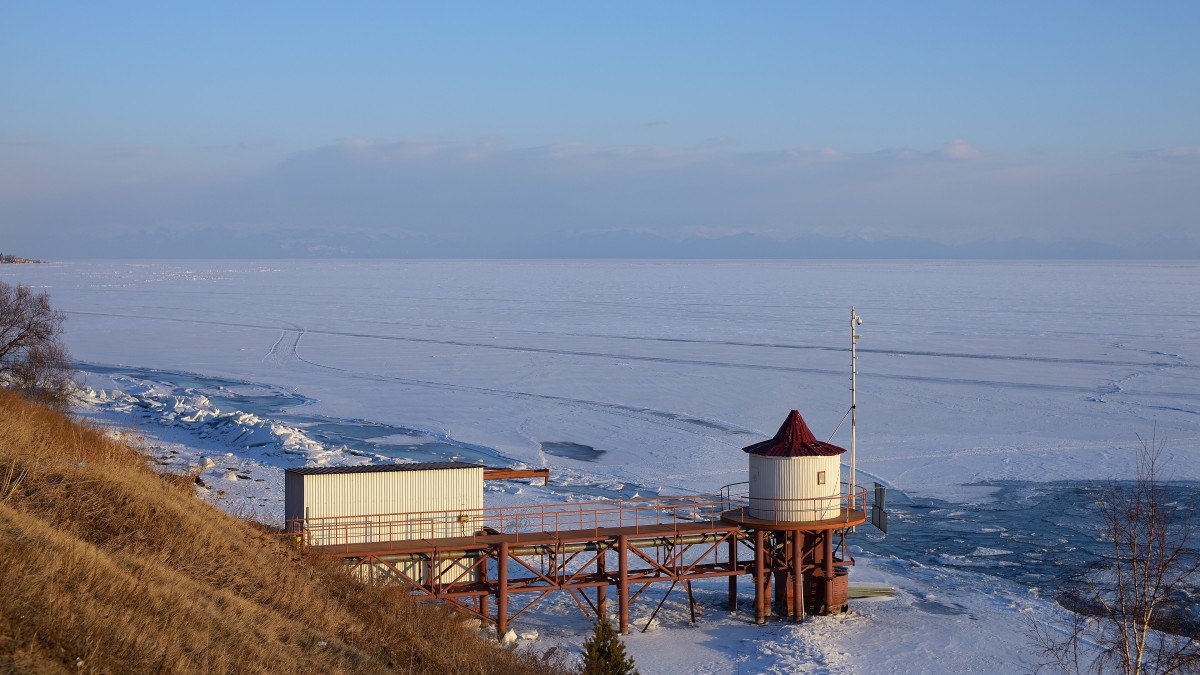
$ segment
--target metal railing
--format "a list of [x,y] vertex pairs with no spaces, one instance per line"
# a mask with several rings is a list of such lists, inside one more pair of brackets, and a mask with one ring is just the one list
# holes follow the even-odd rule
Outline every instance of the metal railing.
[[544,505],[431,511],[294,519],[286,522],[285,533],[301,537],[308,546],[332,546],[417,540],[459,539],[476,544],[481,537],[498,534],[520,536],[570,532],[599,536],[605,528],[630,528],[629,534],[653,533],[657,535],[679,534],[685,525],[720,522],[723,516],[747,517],[762,521],[793,525],[799,522],[853,522],[866,506],[866,490],[860,486],[854,493],[847,491],[835,496],[795,499],[750,498],[741,483],[724,486],[720,494],[552,504]]
[[480,537],[496,534],[525,535],[565,532],[597,533],[604,528],[632,528],[631,534],[640,534],[644,528],[667,534],[679,531],[681,525],[696,523],[717,523],[723,513],[737,506],[714,495],[700,495],[612,501],[582,502],[544,505],[433,511],[296,519],[286,522],[286,532],[303,535],[306,544],[320,546],[413,540],[465,538],[475,543]]
[[866,489],[862,486],[852,486],[848,483],[842,482],[840,494],[805,498],[772,498],[750,497],[748,493],[749,482],[742,482],[723,486],[719,493],[722,501],[729,504],[734,516],[775,523],[788,524],[808,522],[852,522],[860,520],[866,509]]

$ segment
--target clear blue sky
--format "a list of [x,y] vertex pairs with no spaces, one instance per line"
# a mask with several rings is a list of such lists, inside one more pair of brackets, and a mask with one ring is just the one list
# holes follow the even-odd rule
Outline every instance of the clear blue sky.
[[[1084,238],[1107,242],[1195,236],[1200,153],[1200,3],[995,2],[985,3],[688,3],[40,3],[6,6],[0,36],[0,251],[71,254],[48,237],[109,238],[187,230],[256,233],[268,241],[309,238],[335,248],[338,232],[374,232],[386,236],[523,238],[623,230],[678,236],[747,232],[767,235],[908,236],[948,242],[1027,236],[1039,239]],[[184,254],[159,241],[146,255]]]

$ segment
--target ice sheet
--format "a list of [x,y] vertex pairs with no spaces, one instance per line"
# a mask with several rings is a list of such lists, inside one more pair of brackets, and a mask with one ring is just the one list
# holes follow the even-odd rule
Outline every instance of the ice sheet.
[[[49,288],[56,305],[69,313],[68,344],[78,360],[234,378],[297,391],[322,415],[431,430],[526,463],[590,470],[595,466],[540,451],[544,442],[575,442],[603,452],[605,473],[672,491],[709,491],[744,474],[742,446],[771,434],[790,408],[799,408],[819,436],[829,436],[848,406],[848,310],[852,303],[866,319],[860,347],[858,466],[869,476],[918,493],[978,479],[1098,478],[1127,475],[1137,435],[1167,437],[1177,477],[1200,479],[1200,458],[1194,448],[1200,402],[1198,355],[1200,270],[1195,263],[1081,262],[563,262],[545,261],[103,262],[5,267],[3,277]],[[832,441],[849,443],[845,424]]]
[[[983,481],[1061,481],[1130,476],[1139,436],[1167,438],[1166,467],[1175,480],[1200,480],[1200,312],[1200,264],[1170,262],[852,262],[389,261],[151,262],[92,261],[0,267],[0,279],[47,288],[55,305],[69,313],[67,340],[73,355],[91,374],[88,414],[141,435],[168,469],[212,461],[203,474],[208,498],[271,522],[280,517],[282,468],[298,463],[459,457],[496,464],[551,467],[554,484],[547,490],[520,483],[489,483],[488,504],[713,491],[747,477],[743,446],[771,435],[791,408],[799,408],[819,437],[848,445],[847,425],[832,433],[849,406],[849,307],[854,303],[867,322],[860,328],[858,462],[861,478],[969,508],[994,490],[965,484]],[[1010,557],[1003,546],[972,545],[937,565],[863,554],[854,581],[885,580],[902,589],[895,600],[856,602],[857,615],[792,627],[753,628],[737,617],[709,616],[698,630],[676,618],[628,643],[645,672],[672,672],[680,662],[693,672],[880,671],[1030,670],[1026,610],[1043,616],[1060,610],[1019,584],[1001,584],[975,570]],[[587,625],[572,626],[560,602],[531,620],[544,622],[541,644],[578,645]],[[582,445],[594,452],[546,452]],[[903,667],[890,657],[904,643]]]

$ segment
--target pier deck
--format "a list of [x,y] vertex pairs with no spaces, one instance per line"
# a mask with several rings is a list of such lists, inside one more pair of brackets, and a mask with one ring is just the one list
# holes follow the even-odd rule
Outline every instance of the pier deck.
[[[779,522],[749,518],[745,504],[709,495],[653,499],[514,507],[466,512],[443,512],[314,519],[288,525],[311,554],[343,559],[363,577],[398,581],[410,586],[416,598],[441,600],[496,626],[499,635],[506,633],[509,623],[552,591],[567,592],[587,617],[607,614],[608,586],[615,586],[621,633],[628,633],[629,607],[653,583],[672,582],[667,595],[682,583],[694,619],[697,608],[690,589],[693,579],[728,577],[730,608],[737,608],[737,576],[748,575],[754,584],[755,621],[762,623],[768,614],[771,580],[776,579],[776,609],[799,620],[804,611],[805,584],[825,587],[825,603],[830,607],[836,568],[854,564],[845,546],[846,529],[866,522],[865,492],[840,497],[842,505],[836,518],[807,522]],[[538,594],[516,612],[510,612],[510,599],[518,594]]]

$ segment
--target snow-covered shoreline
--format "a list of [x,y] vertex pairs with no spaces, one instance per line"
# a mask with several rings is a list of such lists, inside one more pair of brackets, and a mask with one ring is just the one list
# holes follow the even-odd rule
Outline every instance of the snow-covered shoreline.
[[[859,481],[877,480],[912,496],[944,500],[962,522],[999,481],[1049,482],[1130,476],[1139,435],[1167,438],[1171,478],[1200,480],[1200,317],[1189,308],[1200,293],[1200,265],[1193,263],[766,262],[328,261],[114,263],[109,260],[0,269],[0,278],[43,287],[68,315],[68,345],[90,374],[82,415],[136,435],[167,469],[203,469],[204,495],[227,510],[274,523],[281,515],[282,471],[290,465],[460,457],[489,464],[549,467],[555,480],[549,490],[520,483],[489,484],[488,505],[620,496],[707,492],[746,478],[742,446],[770,435],[791,407],[800,408],[818,436],[829,435],[847,407],[849,305],[866,318],[860,345]],[[627,641],[644,672],[987,672],[1032,670],[1035,661],[1027,618],[1062,612],[1028,587],[986,575],[956,560],[934,565],[860,551],[851,579],[895,585],[895,599],[855,601],[851,616],[758,627],[709,603],[701,626],[691,627],[669,599],[658,627]],[[576,649],[586,627],[576,608],[555,602],[524,618],[539,630],[538,644]],[[996,543],[964,543],[971,562],[1010,560],[1012,548],[998,534]],[[547,452],[563,446],[593,449],[577,454]],[[832,440],[846,445],[845,427]]]
[[[800,625],[778,617],[765,626],[753,625],[749,597],[743,584],[740,612],[729,612],[725,606],[725,580],[697,581],[694,588],[703,612],[698,624],[690,624],[683,598],[672,595],[647,632],[640,631],[666,588],[657,588],[633,606],[634,632],[624,640],[643,673],[784,673],[1027,672],[1038,664],[1029,633],[1031,617],[1062,618],[1064,610],[1031,589],[968,570],[922,565],[894,556],[877,556],[855,547],[854,582],[893,586],[895,596],[853,600],[850,614],[810,618]],[[203,397],[178,397],[140,388],[137,394],[87,388],[81,392],[76,413],[138,443],[164,471],[199,472],[198,496],[233,514],[278,526],[282,495],[282,475],[286,467],[317,463],[359,463],[371,460],[343,449],[326,449],[297,430],[241,412],[220,413]],[[591,626],[564,598],[550,598],[517,623],[520,644],[543,650],[553,647],[576,654]],[[553,502],[562,495],[514,480],[488,484],[485,500],[489,506]],[[987,630],[989,640],[978,640],[980,630]]]

